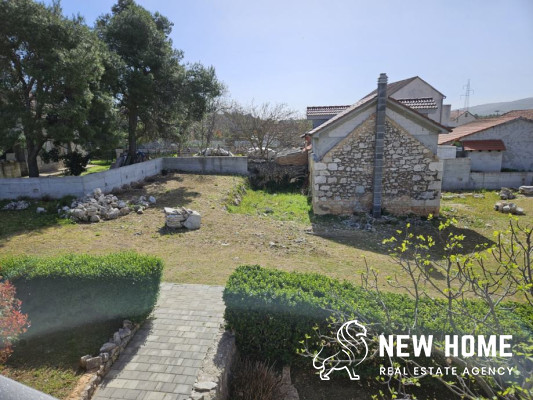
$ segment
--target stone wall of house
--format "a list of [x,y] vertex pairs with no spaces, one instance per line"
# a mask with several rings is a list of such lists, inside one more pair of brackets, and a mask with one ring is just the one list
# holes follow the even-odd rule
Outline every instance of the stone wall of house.
[[[313,209],[316,214],[327,214],[348,215],[354,212],[370,212],[372,205],[373,172],[374,156],[375,115],[372,115],[327,153],[321,160],[310,163],[311,182],[313,191]],[[398,215],[413,213],[421,215],[438,214],[439,210],[442,173],[442,163],[431,151],[392,120],[387,117],[385,140],[383,184],[383,210]]]

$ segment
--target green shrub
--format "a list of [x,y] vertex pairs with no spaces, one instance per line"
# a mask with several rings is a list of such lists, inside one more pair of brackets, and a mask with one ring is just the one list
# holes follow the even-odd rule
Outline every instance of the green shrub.
[[[356,318],[373,327],[375,331],[387,334],[400,334],[408,332],[414,309],[414,301],[405,295],[393,293],[383,294],[390,319],[386,315],[376,296],[348,282],[342,282],[317,274],[291,273],[254,266],[240,266],[230,277],[223,295],[226,305],[225,317],[229,327],[235,331],[237,345],[241,352],[249,357],[286,363],[295,361],[296,350],[302,347],[300,341],[317,326],[327,332],[328,319],[336,310],[352,318]],[[450,327],[439,301],[428,299],[421,300],[419,315],[420,325],[417,332],[410,330],[411,334],[432,334],[438,337],[447,334],[471,333],[472,327],[466,320],[456,320],[457,330]],[[514,303],[507,303],[500,306],[499,317],[508,334],[513,334],[514,340],[527,340],[533,330],[533,310],[525,305]],[[484,304],[473,299],[468,305],[474,311],[481,315],[485,310]],[[494,334],[480,328],[475,334]]]
[[43,333],[91,323],[119,318],[129,318],[138,319],[143,318],[149,314],[156,302],[163,268],[162,261],[156,257],[139,255],[129,252],[112,254],[104,256],[72,255],[53,257],[34,257],[22,256],[6,258],[0,261],[0,273],[3,279],[8,279],[16,286],[18,298],[22,301],[22,311],[28,314],[32,326],[27,335],[38,335]]

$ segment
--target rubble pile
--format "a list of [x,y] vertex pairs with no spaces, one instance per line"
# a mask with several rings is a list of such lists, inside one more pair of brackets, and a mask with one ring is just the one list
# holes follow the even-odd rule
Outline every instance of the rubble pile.
[[3,210],[22,210],[26,209],[31,205],[26,201],[22,200],[20,201],[13,201],[7,204],[3,207]]
[[498,211],[504,213],[510,213],[514,215],[525,215],[523,208],[519,207],[514,203],[508,202],[497,202],[494,207],[495,211]]
[[132,200],[128,202],[121,200],[113,194],[104,195],[101,189],[97,188],[90,194],[81,199],[74,200],[70,207],[66,206],[57,210],[65,218],[69,218],[76,222],[88,222],[95,223],[104,220],[111,220],[128,214],[133,211],[139,214],[143,213],[145,208],[156,203],[156,199],[151,195],[148,199],[144,196],[141,196],[137,199]]

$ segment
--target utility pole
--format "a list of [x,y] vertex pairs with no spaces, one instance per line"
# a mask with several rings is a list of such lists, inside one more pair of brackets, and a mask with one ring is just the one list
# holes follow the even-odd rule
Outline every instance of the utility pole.
[[470,86],[470,79],[468,79],[467,84],[463,86],[463,89],[465,89],[465,94],[461,95],[461,97],[464,97],[464,105],[463,109],[464,111],[468,111],[469,109],[469,102],[470,94],[473,93],[474,93],[474,91]]

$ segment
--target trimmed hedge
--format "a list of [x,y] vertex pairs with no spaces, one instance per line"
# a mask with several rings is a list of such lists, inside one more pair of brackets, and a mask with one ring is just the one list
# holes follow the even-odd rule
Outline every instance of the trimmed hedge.
[[34,257],[22,256],[0,259],[0,275],[14,284],[17,290],[16,296],[22,301],[22,312],[28,313],[31,325],[27,335],[35,335],[96,322],[122,318],[142,319],[148,315],[156,303],[162,274],[163,264],[161,260],[155,257],[126,252],[101,256],[79,255],[71,255],[52,257]]
[[[390,323],[373,293],[347,282],[341,282],[318,274],[292,273],[252,266],[241,266],[230,276],[224,292],[224,298],[226,305],[225,317],[229,328],[235,330],[237,347],[247,356],[286,363],[294,362],[296,355],[296,349],[302,348],[300,342],[317,325],[325,330],[333,310],[338,310],[374,326],[385,334],[405,334],[411,323],[414,307],[414,301],[406,295],[391,293],[383,293],[384,299],[391,316]],[[438,337],[442,335],[469,333],[472,327],[466,319],[457,321],[459,332],[451,328],[446,320],[442,307],[431,300],[425,299],[420,303],[419,322],[419,330],[410,334],[432,334]],[[514,303],[507,303],[502,305],[498,316],[507,333],[513,334],[514,339],[526,341],[533,331],[533,310],[525,305]],[[481,313],[486,309],[482,302],[473,300],[468,305],[474,313]],[[476,334],[495,334],[481,329]]]

